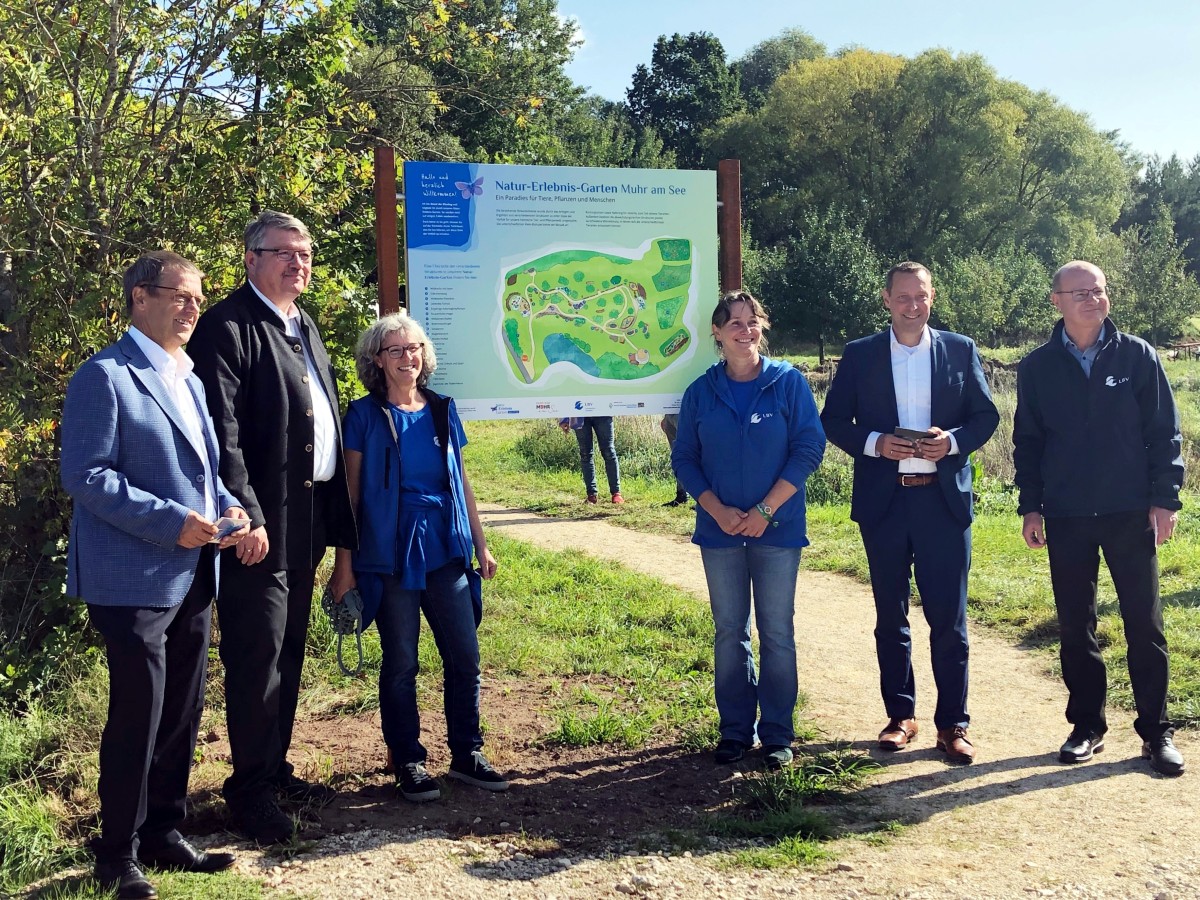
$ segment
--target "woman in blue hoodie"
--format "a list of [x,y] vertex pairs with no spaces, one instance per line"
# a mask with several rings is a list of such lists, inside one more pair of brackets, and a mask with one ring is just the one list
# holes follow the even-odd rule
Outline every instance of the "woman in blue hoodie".
[[[689,386],[683,397],[672,463],[677,479],[698,502],[693,543],[700,546],[715,624],[715,694],[720,720],[720,740],[716,752],[717,763],[737,763],[760,740],[767,768],[781,768],[792,763],[793,713],[797,698],[797,669],[793,624],[795,588],[801,548],[806,546],[804,483],[823,458],[825,437],[807,380],[791,364],[763,357],[768,319],[762,304],[746,291],[725,293],[712,314],[712,333],[721,359]],[[761,675],[752,655],[750,619],[752,605],[760,640]]]

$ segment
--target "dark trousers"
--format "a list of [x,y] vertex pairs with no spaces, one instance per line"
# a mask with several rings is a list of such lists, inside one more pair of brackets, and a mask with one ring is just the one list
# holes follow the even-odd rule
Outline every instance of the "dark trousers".
[[192,585],[180,604],[169,608],[123,607],[88,605],[89,616],[105,643],[109,676],[108,718],[101,738],[99,787],[101,835],[92,845],[98,862],[135,858],[139,845],[158,848],[180,840],[178,829],[186,815],[187,788],[203,706],[212,601],[215,586],[213,549],[204,547]]
[[225,670],[226,717],[234,772],[225,782],[223,792],[228,805],[237,809],[264,798],[273,798],[277,784],[294,770],[286,760],[294,725],[314,584],[314,569],[270,570],[260,565],[246,566],[238,561],[232,549],[226,553],[217,601],[221,657]]
[[914,572],[923,612],[930,629],[931,663],[938,696],[933,719],[938,730],[969,725],[967,706],[969,649],[966,622],[967,585],[971,551],[971,531],[953,516],[937,483],[921,487],[898,487],[882,520],[860,528],[869,565],[876,610],[875,642],[880,672],[880,686],[887,716],[898,719],[915,717],[916,696],[912,662],[911,632],[908,617],[911,582]]
[[1168,681],[1168,654],[1159,595],[1157,552],[1146,509],[1102,516],[1046,518],[1045,524],[1052,584],[1060,629],[1060,658],[1064,681],[1069,693],[1066,717],[1070,723],[1103,734],[1107,728],[1105,711],[1107,676],[1096,635],[1097,617],[1097,585],[1101,550],[1113,581],[1126,636],[1129,674],[1137,712],[1134,729],[1147,741],[1174,731],[1166,713]]
[[426,761],[426,750],[420,740],[420,721],[416,685],[419,670],[418,647],[423,611],[443,664],[443,698],[449,748],[453,759],[468,759],[471,753],[484,747],[480,723],[480,655],[472,599],[464,565],[460,559],[427,574],[425,591],[400,589],[398,577],[384,576],[383,599],[376,618],[382,656],[379,683],[380,712],[384,739],[397,765]]

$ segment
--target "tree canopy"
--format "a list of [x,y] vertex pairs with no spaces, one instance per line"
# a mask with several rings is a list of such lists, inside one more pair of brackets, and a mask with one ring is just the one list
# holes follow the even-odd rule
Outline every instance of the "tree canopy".
[[704,160],[706,132],[741,106],[736,74],[726,62],[725,52],[718,38],[706,31],[684,35],[674,34],[671,38],[659,37],[654,46],[650,68],[638,65],[626,96],[632,119],[637,125],[655,129],[668,149],[675,154],[679,165],[684,168],[698,168]]

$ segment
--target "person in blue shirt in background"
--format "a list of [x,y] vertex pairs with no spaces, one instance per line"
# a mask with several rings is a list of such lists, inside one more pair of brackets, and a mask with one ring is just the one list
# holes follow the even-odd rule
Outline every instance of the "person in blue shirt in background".
[[[343,427],[349,489],[360,533],[359,550],[338,550],[329,588],[340,603],[348,590],[357,587],[364,601],[364,625],[375,619],[381,643],[380,708],[383,734],[396,770],[398,790],[411,802],[438,800],[440,787],[425,768],[426,750],[421,743],[416,687],[421,612],[425,613],[444,667],[444,705],[451,758],[449,777],[487,790],[502,791],[510,786],[485,758],[480,723],[480,656],[476,631],[482,611],[479,577],[491,579],[497,563],[488,549],[472,489],[463,465],[461,449],[467,442],[453,400],[426,387],[436,367],[436,352],[420,324],[403,312],[382,317],[360,336],[356,352],[357,372],[368,394],[350,404]],[[473,557],[478,561],[478,574],[471,567]]]
[[[793,716],[798,690],[793,618],[795,589],[801,548],[807,546],[804,485],[824,457],[825,435],[805,376],[788,363],[763,357],[768,319],[762,304],[747,291],[725,293],[712,314],[712,333],[721,359],[687,388],[682,401],[672,463],[677,479],[698,502],[694,541],[701,549],[715,625],[715,694],[720,720],[720,739],[714,756],[718,764],[736,763],[760,739],[767,768],[784,768],[792,763]],[[752,604],[760,639],[761,677],[752,655],[750,621]]]

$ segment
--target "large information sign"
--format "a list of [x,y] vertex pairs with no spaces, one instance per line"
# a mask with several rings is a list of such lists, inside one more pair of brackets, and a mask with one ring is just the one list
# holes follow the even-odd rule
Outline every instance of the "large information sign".
[[406,163],[403,167],[409,310],[424,326],[438,349],[438,367],[432,387],[455,398],[463,419],[676,413],[683,390],[714,360],[709,322],[717,291],[716,181],[714,172],[425,163]]

